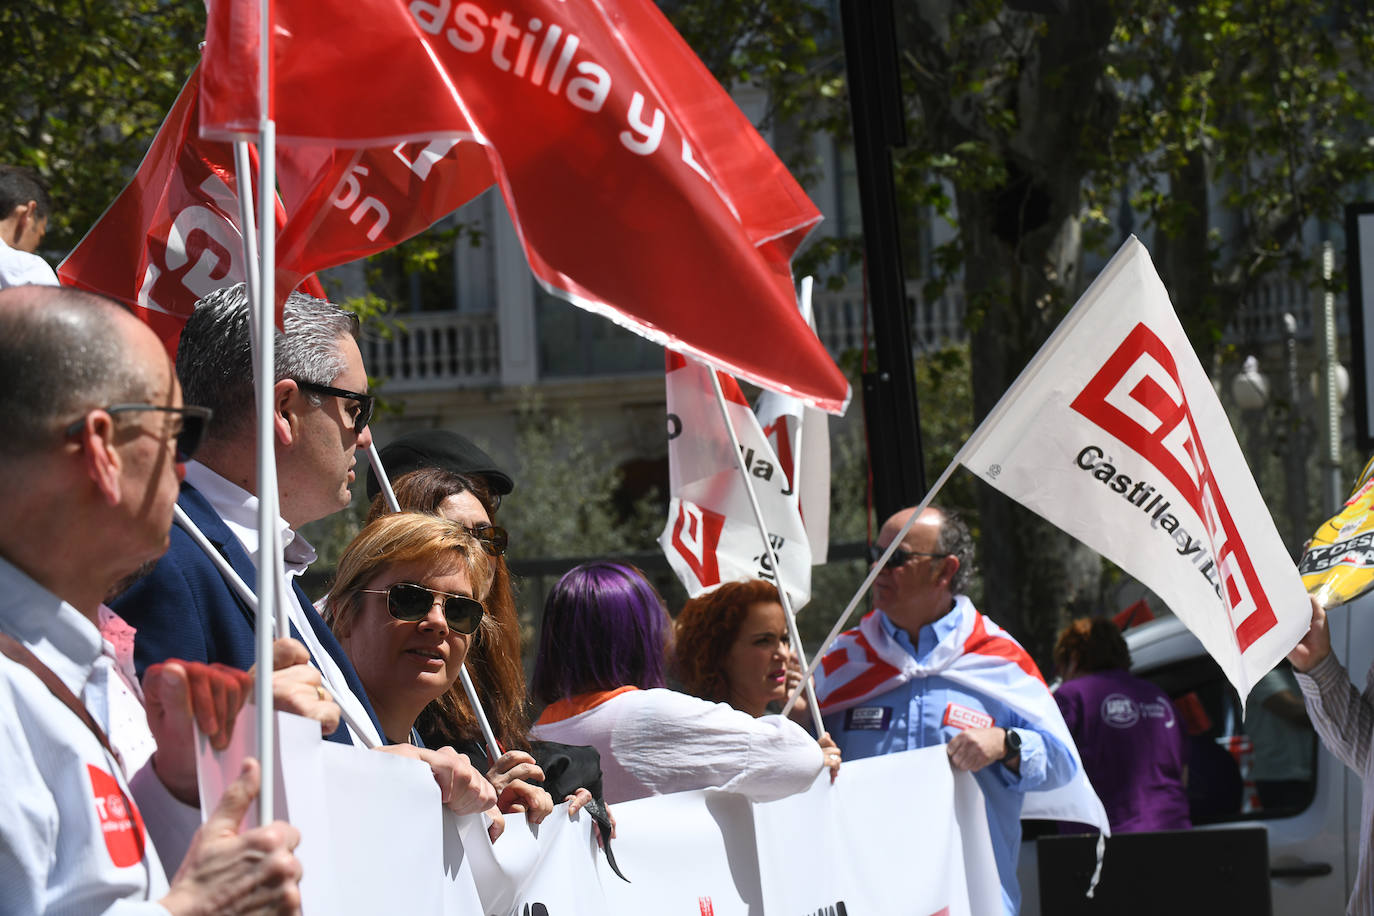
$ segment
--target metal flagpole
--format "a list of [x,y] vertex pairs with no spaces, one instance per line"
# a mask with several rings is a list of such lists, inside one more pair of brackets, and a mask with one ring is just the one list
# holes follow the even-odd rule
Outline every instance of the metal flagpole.
[[[465,693],[473,710],[488,750],[490,765],[494,766],[497,760],[502,754],[501,750],[465,664],[460,666],[459,678]],[[368,451],[369,461],[389,508],[393,512],[399,512],[400,508],[389,479],[374,443],[370,443]]]
[[[740,444],[720,385],[718,373],[713,367],[707,366],[712,382],[718,405],[730,439],[732,448],[766,552],[769,563],[775,575],[775,582],[788,626],[789,636],[800,663],[805,668],[807,663],[789,596],[784,586],[780,567],[754,487],[742,454]],[[799,690],[805,689],[817,737],[825,733],[809,670],[803,677]],[[782,713],[786,716],[793,704],[789,703]]]
[[256,686],[258,753],[261,768],[261,787],[258,800],[259,823],[264,825],[274,820],[275,767],[272,684],[274,623],[279,615],[285,619],[284,608],[277,607],[283,565],[277,530],[278,510],[274,441],[275,338],[273,317],[275,256],[275,126],[270,114],[272,32],[270,0],[259,0],[259,151],[258,212],[267,215],[260,222],[258,299],[256,310],[259,332],[257,336],[259,358],[255,366],[257,414],[257,472],[259,548],[258,555],[258,613],[255,620],[257,669]]

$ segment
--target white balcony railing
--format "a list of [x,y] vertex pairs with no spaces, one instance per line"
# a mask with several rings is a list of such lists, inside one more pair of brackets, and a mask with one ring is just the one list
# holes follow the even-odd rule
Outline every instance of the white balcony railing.
[[495,312],[474,314],[454,312],[407,313],[387,322],[392,331],[389,338],[370,336],[363,344],[363,355],[369,373],[385,380],[388,392],[405,392],[495,385],[500,383],[500,350],[498,318]]

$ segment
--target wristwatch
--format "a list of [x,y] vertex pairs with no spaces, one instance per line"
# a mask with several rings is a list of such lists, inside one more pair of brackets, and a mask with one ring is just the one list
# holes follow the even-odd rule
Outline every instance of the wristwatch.
[[1004,763],[1013,759],[1019,757],[1021,749],[1021,738],[1018,732],[1010,728],[1003,729],[1005,733],[1004,746],[1004,753],[1000,761]]

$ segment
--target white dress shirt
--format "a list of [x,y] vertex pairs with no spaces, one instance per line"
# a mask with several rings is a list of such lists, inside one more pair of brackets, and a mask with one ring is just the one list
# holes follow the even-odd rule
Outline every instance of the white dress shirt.
[[[320,641],[306,616],[307,611],[295,597],[293,582],[317,557],[315,549],[283,520],[278,518],[283,554],[285,594],[290,598],[285,604],[291,620],[311,654],[314,665],[319,670],[330,694],[346,713],[349,729],[356,746],[384,744],[363,704],[351,691],[341,669]],[[257,525],[258,498],[203,465],[193,461],[186,464],[186,481],[200,492],[257,564],[259,537]],[[368,734],[359,736],[355,728],[367,729]],[[307,613],[318,613],[313,608]]]
[[52,267],[38,255],[12,248],[0,239],[0,290],[11,286],[36,285],[59,286],[59,281]]
[[[0,909],[15,914],[167,914],[156,902],[169,889],[163,868],[138,818],[127,810],[131,794],[124,770],[80,719],[27,668],[0,655],[0,770],[5,778],[0,797]],[[119,680],[113,669],[113,653],[90,620],[0,557],[0,629],[24,644],[83,702],[102,727],[108,728],[110,680]]]

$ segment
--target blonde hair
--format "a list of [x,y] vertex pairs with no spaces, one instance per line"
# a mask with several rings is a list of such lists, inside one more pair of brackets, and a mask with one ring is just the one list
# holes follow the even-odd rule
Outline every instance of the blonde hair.
[[[361,590],[384,569],[402,565],[424,566],[433,574],[447,574],[461,570],[466,576],[476,600],[484,602],[490,589],[494,572],[491,560],[482,545],[464,526],[437,516],[414,512],[400,512],[378,518],[364,527],[345,550],[338,563],[335,582],[327,600],[323,617],[337,636],[348,634],[361,609]],[[477,636],[492,625],[485,614]]]

